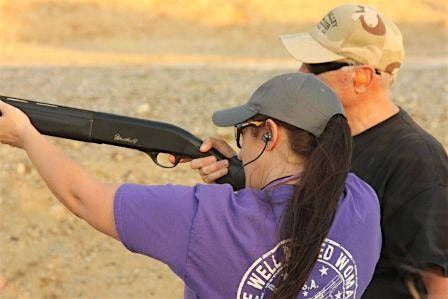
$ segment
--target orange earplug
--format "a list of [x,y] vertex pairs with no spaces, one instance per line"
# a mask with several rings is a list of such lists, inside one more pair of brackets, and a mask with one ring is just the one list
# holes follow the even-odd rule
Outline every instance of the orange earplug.
[[368,80],[365,74],[363,73],[357,73],[355,77],[355,81],[356,85],[359,85],[366,84]]

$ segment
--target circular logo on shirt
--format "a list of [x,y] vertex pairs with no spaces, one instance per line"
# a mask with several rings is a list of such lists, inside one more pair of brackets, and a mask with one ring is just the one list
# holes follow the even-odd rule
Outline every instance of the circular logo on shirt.
[[[355,261],[349,251],[336,242],[327,238],[321,245],[319,256],[308,279],[301,289],[300,298],[306,298],[319,299],[323,298],[342,299],[355,298],[358,284],[357,269]],[[279,243],[272,249],[264,254],[251,265],[244,275],[239,285],[237,295],[237,299],[259,299],[268,297],[275,288],[275,283],[282,266],[279,257],[284,249],[284,245],[288,240],[284,240]]]

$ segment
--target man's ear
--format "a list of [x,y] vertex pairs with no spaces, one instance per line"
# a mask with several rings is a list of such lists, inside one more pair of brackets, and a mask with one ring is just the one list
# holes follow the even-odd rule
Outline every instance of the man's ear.
[[365,65],[367,66],[362,66],[355,69],[354,74],[353,81],[354,89],[356,93],[362,93],[366,91],[371,84],[372,82],[375,70],[370,66]]
[[278,143],[280,138],[278,125],[271,119],[267,119],[265,127],[266,129],[263,133],[263,141],[267,142],[267,145],[266,150],[269,151],[275,148]]

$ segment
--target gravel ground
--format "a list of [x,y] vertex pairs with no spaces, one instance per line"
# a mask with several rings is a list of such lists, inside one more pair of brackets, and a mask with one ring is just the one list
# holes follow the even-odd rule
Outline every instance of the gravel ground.
[[[0,154],[3,158],[0,167],[0,290],[2,298],[181,298],[183,283],[171,273],[169,269],[159,262],[145,257],[129,253],[121,244],[100,234],[80,220],[69,214],[48,191],[23,152],[6,146],[0,146]],[[141,67],[78,68],[0,68],[0,94],[90,109],[174,123],[203,138],[210,135],[217,135],[232,142],[233,130],[217,129],[211,125],[210,116],[213,111],[243,102],[260,83],[273,76],[293,69],[252,70],[207,68],[186,68]],[[90,144],[58,139],[52,140],[97,177],[112,182],[125,182],[160,184],[169,182],[187,184],[193,184],[198,181],[198,176],[185,165],[173,170],[166,170],[156,167],[146,155],[139,152],[110,146]],[[412,115],[427,130],[448,147],[448,84],[446,65],[432,68],[415,67],[403,69],[392,90],[394,100]]]

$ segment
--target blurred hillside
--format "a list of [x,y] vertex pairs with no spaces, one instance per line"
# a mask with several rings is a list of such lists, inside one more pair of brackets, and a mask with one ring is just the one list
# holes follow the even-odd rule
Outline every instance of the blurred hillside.
[[276,39],[277,34],[309,30],[330,9],[338,4],[363,2],[374,6],[399,24],[405,37],[407,52],[412,55],[426,55],[429,50],[432,56],[447,56],[448,5],[442,0],[399,0],[343,1],[329,0],[317,2],[313,0],[164,0],[28,0],[22,1],[0,0],[0,64],[39,64],[67,62],[71,64],[143,63],[178,61],[217,61],[222,56],[262,57],[288,57]]

